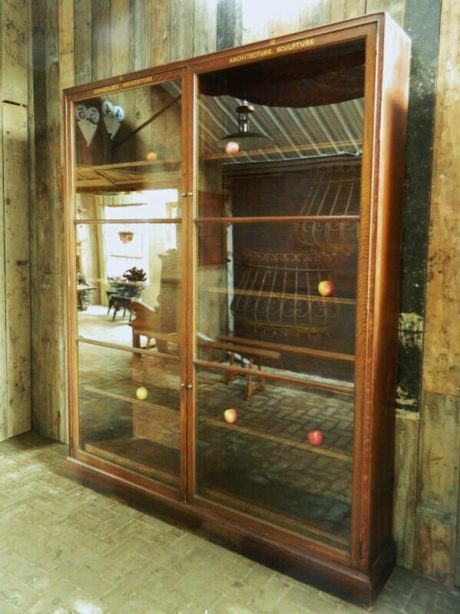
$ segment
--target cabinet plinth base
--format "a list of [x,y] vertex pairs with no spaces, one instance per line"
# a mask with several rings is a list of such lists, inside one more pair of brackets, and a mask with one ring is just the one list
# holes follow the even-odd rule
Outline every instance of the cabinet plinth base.
[[67,457],[66,468],[69,476],[86,486],[90,486],[105,494],[114,494],[145,512],[155,514],[165,521],[188,528],[197,534],[300,581],[313,585],[348,601],[365,606],[372,605],[378,594],[393,571],[396,561],[396,554],[393,542],[389,543],[367,573],[340,564],[335,561],[326,560],[275,542],[262,535],[245,530],[242,526],[217,516],[201,508],[167,497],[104,471],[86,464],[72,457]]

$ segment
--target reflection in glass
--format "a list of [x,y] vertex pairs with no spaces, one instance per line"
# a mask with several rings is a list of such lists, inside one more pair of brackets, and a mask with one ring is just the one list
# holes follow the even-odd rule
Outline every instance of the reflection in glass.
[[133,235],[131,241],[124,243],[119,236],[121,225],[118,221],[113,223],[79,223],[76,228],[78,251],[77,260],[78,334],[83,337],[108,342],[144,348],[147,341],[134,338],[139,327],[138,316],[143,320],[144,337],[149,336],[149,347],[155,347],[155,335],[178,333],[178,314],[180,302],[180,288],[179,265],[180,256],[178,236],[181,224],[153,223],[130,223],[125,226]]
[[81,342],[79,347],[80,409],[80,448],[102,459],[117,463],[131,470],[137,471],[171,485],[177,485],[179,472],[179,387],[178,362],[168,361],[158,364],[161,359],[154,356],[140,355]]
[[[244,390],[244,377],[240,375],[229,380],[218,370],[200,369],[198,375],[198,401],[200,409],[198,420],[197,475],[199,493],[222,503],[231,503],[233,507],[288,527],[293,525],[306,534],[314,535],[338,547],[344,547],[348,542],[351,498],[350,487],[352,459],[352,420],[353,400],[351,395],[309,390],[294,384],[266,381],[263,390],[257,391],[251,399],[247,399]],[[316,447],[308,442],[308,433],[318,430],[323,434],[323,444]],[[237,419],[227,413],[229,409],[237,409]]]
[[[348,549],[350,532],[354,409],[354,359],[360,213],[361,156],[363,117],[363,43],[355,41],[336,50],[310,51],[293,59],[287,56],[201,75],[199,87],[199,167],[196,228],[197,236],[197,415],[196,492],[216,502],[316,538],[341,549]],[[244,101],[251,107],[251,129],[271,137],[255,142],[235,134],[232,144],[221,137],[234,132],[234,109]],[[341,56],[340,68],[330,59],[333,52]]]
[[79,102],[75,107],[75,211],[77,322],[80,396],[79,403],[80,448],[99,458],[151,477],[167,485],[177,487],[179,482],[179,373],[180,369],[179,338],[181,215],[179,189],[182,180],[181,163],[181,90],[179,80],[133,89],[121,90]]

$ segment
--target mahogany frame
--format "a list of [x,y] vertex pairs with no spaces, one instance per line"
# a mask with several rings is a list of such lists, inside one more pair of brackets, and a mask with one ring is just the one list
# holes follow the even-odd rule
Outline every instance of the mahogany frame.
[[[70,423],[70,443],[67,470],[76,478],[95,487],[119,493],[131,501],[182,522],[208,536],[219,538],[232,548],[282,571],[354,601],[371,604],[395,565],[395,548],[392,536],[392,510],[395,395],[396,378],[400,235],[410,44],[408,37],[386,13],[363,17],[204,56],[69,89],[64,92],[65,136],[65,201],[68,286],[67,290],[68,376]],[[196,292],[194,256],[197,182],[196,110],[197,84],[200,75],[228,66],[232,58],[239,56],[239,62],[269,61],[268,49],[284,49],[279,53],[294,54],[307,46],[331,45],[361,38],[365,43],[365,100],[361,192],[361,218],[357,315],[353,487],[352,501],[351,548],[348,553],[205,499],[195,494],[195,403],[193,394],[195,362],[193,342],[196,330],[194,310],[187,309]],[[179,491],[83,452],[78,446],[78,404],[76,332],[76,298],[73,286],[75,255],[73,235],[74,153],[73,103],[99,94],[128,90],[169,79],[182,79],[182,146],[183,242],[182,246],[183,296],[181,308],[183,360],[181,370],[181,462]]]

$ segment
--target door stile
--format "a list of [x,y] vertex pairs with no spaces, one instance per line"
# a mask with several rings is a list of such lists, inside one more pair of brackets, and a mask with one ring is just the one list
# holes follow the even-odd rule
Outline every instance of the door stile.
[[75,238],[75,157],[73,145],[75,138],[75,128],[74,123],[71,119],[73,115],[73,101],[70,96],[65,96],[64,103],[65,124],[67,128],[64,135],[65,164],[64,183],[64,194],[67,205],[64,209],[64,225],[66,252],[65,257],[66,271],[65,316],[69,333],[67,347],[67,353],[68,363],[67,368],[69,403],[69,441],[70,453],[74,456],[79,446],[78,405],[78,352],[76,338],[77,329],[76,320],[76,297],[72,281],[75,277],[75,263],[76,259]]
[[361,179],[360,230],[358,261],[356,328],[355,399],[354,442],[354,466],[352,484],[351,545],[351,557],[354,565],[359,567],[367,560],[366,539],[369,529],[365,510],[369,507],[368,484],[370,472],[370,440],[366,438],[370,425],[370,400],[372,385],[372,365],[370,361],[370,354],[372,350],[372,328],[373,308],[371,251],[374,245],[373,239],[374,207],[377,195],[375,191],[376,179],[373,169],[378,152],[375,145],[377,102],[377,80],[379,44],[379,23],[369,27],[366,39],[366,48],[364,94],[363,146]]
[[183,152],[185,183],[182,197],[183,207],[183,232],[184,244],[182,252],[183,258],[184,294],[182,309],[182,321],[184,328],[182,335],[182,341],[184,349],[184,364],[182,384],[182,395],[184,406],[183,438],[181,448],[182,457],[181,461],[184,473],[184,488],[185,498],[188,502],[193,496],[195,478],[194,460],[195,420],[195,381],[193,361],[195,350],[195,267],[196,263],[195,248],[194,220],[197,203],[196,190],[196,79],[191,68],[187,68],[184,79],[183,90],[184,101],[183,108],[183,121],[185,141]]

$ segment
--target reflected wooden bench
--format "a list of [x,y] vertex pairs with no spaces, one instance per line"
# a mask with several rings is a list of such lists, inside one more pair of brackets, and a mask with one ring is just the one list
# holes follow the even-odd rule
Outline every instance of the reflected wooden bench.
[[[266,381],[262,374],[262,360],[278,361],[281,356],[280,352],[242,344],[242,343],[233,341],[230,337],[226,337],[222,342],[220,336],[218,341],[199,341],[200,346],[206,348],[221,351],[228,353],[230,366],[234,365],[238,354],[242,359],[246,359],[248,372],[246,376],[246,399],[250,400],[256,390],[264,390]],[[225,381],[229,383],[236,374],[227,370]]]

